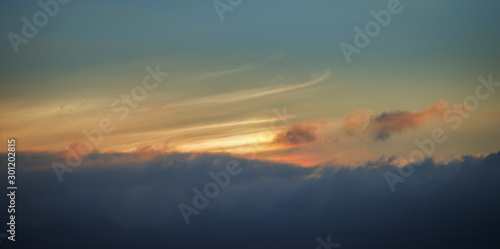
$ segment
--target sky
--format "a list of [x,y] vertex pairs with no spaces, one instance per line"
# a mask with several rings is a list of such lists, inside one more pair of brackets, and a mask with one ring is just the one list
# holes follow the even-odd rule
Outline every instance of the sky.
[[[461,173],[454,175],[452,168],[479,175],[489,171],[492,185],[476,187],[487,192],[477,202],[498,205],[498,198],[488,198],[497,189],[498,171],[490,168],[498,165],[500,146],[500,57],[499,2],[483,0],[402,1],[328,1],[324,0],[252,1],[241,0],[191,1],[94,1],[59,0],[23,1],[5,0],[0,9],[0,103],[0,141],[15,138],[19,160],[25,160],[26,185],[33,186],[52,181],[39,199],[23,201],[29,206],[54,198],[51,193],[64,187],[62,201],[71,200],[71,190],[90,196],[101,187],[117,200],[114,204],[98,199],[92,218],[120,228],[114,236],[136,232],[137,227],[157,228],[148,221],[130,220],[130,224],[105,211],[110,205],[133,204],[120,215],[133,216],[149,208],[133,206],[143,201],[155,209],[161,204],[153,198],[172,198],[174,208],[158,214],[164,222],[171,215],[183,221],[176,204],[191,194],[190,188],[210,178],[204,170],[183,171],[182,165],[211,165],[224,168],[228,160],[245,161],[256,182],[240,183],[212,211],[215,218],[205,217],[198,227],[180,231],[175,228],[161,228],[169,233],[192,234],[203,230],[223,213],[250,205],[248,200],[230,199],[231,195],[247,195],[270,206],[256,211],[255,217],[267,217],[271,209],[289,205],[297,208],[276,217],[276,226],[252,238],[278,238],[280,233],[298,233],[297,244],[307,246],[307,237],[325,236],[322,224],[317,230],[285,230],[288,218],[295,214],[299,220],[289,226],[313,224],[308,219],[313,213],[331,207],[337,198],[345,205],[326,214],[341,219],[330,233],[338,232],[341,240],[357,249],[368,245],[356,239],[359,234],[370,233],[374,242],[382,239],[361,223],[350,226],[348,222],[365,209],[354,206],[371,205],[382,210],[377,219],[390,215],[392,207],[374,205],[377,200],[404,201],[407,197],[398,194],[418,195],[430,204],[446,194],[445,188],[465,188]],[[49,212],[52,204],[35,213],[40,216],[40,227],[62,229],[80,224],[75,217],[63,217],[52,224],[44,218],[60,216]],[[146,182],[163,169],[189,183],[180,186],[167,175],[165,185]],[[416,186],[428,180],[423,173],[413,176],[414,167],[433,175],[428,190],[439,189],[432,197]],[[370,198],[362,201],[323,196],[318,188],[335,195],[357,195]],[[253,196],[261,187],[259,174],[274,192],[262,197]],[[309,193],[318,193],[320,199],[304,201],[320,209],[303,207],[298,203]],[[123,184],[124,198],[119,187],[93,185],[118,174],[112,183]],[[247,223],[250,216],[223,224],[225,230]],[[267,248],[275,244],[263,239],[243,248]],[[90,198],[67,204],[80,212]],[[300,192],[293,198],[266,202],[294,191]],[[36,223],[29,223],[29,238],[36,238]],[[141,194],[157,188],[168,189],[166,194]],[[194,248],[195,244],[182,247],[178,237],[172,248]],[[395,232],[403,222],[393,224],[385,235]],[[346,217],[338,216],[338,211],[354,208]],[[440,221],[450,224],[457,217],[453,214]],[[137,164],[137,180],[129,164]],[[8,146],[1,146],[0,151],[5,158]],[[403,210],[410,210],[410,204],[400,205]],[[446,183],[435,183],[441,175]],[[449,202],[440,207],[454,209]],[[372,194],[366,187],[377,186]],[[219,249],[232,245],[221,242]],[[325,169],[328,177],[316,172]],[[36,190],[27,190],[32,197]],[[344,194],[339,188],[348,188]]]
[[[385,139],[375,139],[365,132],[345,133],[341,127],[349,116],[365,113],[368,121],[384,113],[419,113],[434,105],[446,102],[450,109],[455,105],[467,105],[464,98],[475,94],[479,76],[497,78],[498,50],[495,46],[500,34],[496,26],[499,19],[491,2],[446,1],[438,3],[404,1],[399,3],[400,12],[392,15],[391,19],[359,54],[353,53],[349,64],[339,45],[343,42],[354,45],[355,27],[363,28],[375,18],[369,12],[387,10],[388,2],[355,1],[351,3],[332,1],[265,3],[243,2],[231,11],[223,12],[223,21],[209,1],[192,3],[147,1],[139,4],[132,1],[85,2],[71,1],[60,8],[27,44],[18,44],[16,54],[8,37],[1,41],[1,101],[3,107],[1,132],[2,140],[12,136],[21,140],[20,150],[60,152],[72,144],[87,140],[82,131],[98,128],[101,120],[110,118],[116,128],[94,149],[104,152],[132,152],[144,147],[165,148],[181,152],[226,152],[240,155],[257,153],[261,159],[300,163],[305,166],[331,162],[353,165],[385,156],[406,156],[417,148],[413,140],[428,138],[435,127],[445,129],[449,140],[438,147],[433,155],[442,160],[450,160],[468,154],[486,154],[498,151],[500,101],[496,92],[481,102],[457,130],[451,130],[452,122],[439,122],[444,118],[439,114],[393,132]],[[111,103],[141,84],[148,66],[170,73],[163,81],[133,108],[123,121],[120,112],[113,112]],[[22,35],[23,16],[31,18],[42,9],[38,4],[9,1],[2,16],[1,32]],[[309,127],[313,139],[304,146],[298,140],[294,145],[275,138],[295,125]],[[349,158],[361,151],[365,153],[363,161]],[[475,18],[461,18],[464,14]]]

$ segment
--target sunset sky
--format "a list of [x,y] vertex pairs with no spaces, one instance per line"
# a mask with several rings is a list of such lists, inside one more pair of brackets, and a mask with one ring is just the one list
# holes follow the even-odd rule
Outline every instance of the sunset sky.
[[[445,129],[448,140],[438,146],[433,156],[442,160],[450,160],[466,154],[486,154],[500,150],[500,122],[500,90],[481,102],[479,106],[455,131],[449,128],[456,123],[443,121],[443,112],[463,104],[466,97],[475,94],[479,76],[493,75],[493,81],[499,81],[498,69],[500,54],[494,41],[499,39],[498,16],[489,1],[479,1],[472,7],[465,1],[453,1],[453,13],[447,3],[401,2],[402,10],[361,53],[352,55],[352,63],[347,63],[339,46],[342,41],[353,45],[354,27],[362,27],[374,18],[368,13],[386,8],[385,4],[331,1],[272,3],[245,2],[224,14],[225,18],[221,23],[211,3],[118,1],[121,4],[73,1],[60,7],[59,13],[48,22],[28,44],[21,44],[16,55],[8,39],[2,39],[1,46],[0,100],[3,107],[0,134],[2,140],[16,136],[21,150],[58,152],[86,139],[81,130],[98,128],[102,118],[109,118],[116,127],[95,149],[101,152],[131,152],[146,148],[184,152],[224,152],[240,155],[256,153],[258,158],[310,165],[329,163],[353,165],[385,156],[406,156],[417,148],[413,140],[429,138],[434,127]],[[147,73],[145,66],[157,66],[169,75],[121,120],[122,112],[112,112],[111,103],[140,84]],[[11,2],[8,11],[2,14],[1,31],[21,34],[21,16],[30,16],[41,8],[36,5]],[[386,113],[392,126],[385,137],[379,140],[369,126],[376,125],[375,119]],[[393,123],[404,113],[408,114],[400,124]],[[281,133],[288,133],[288,138],[278,139]],[[347,124],[349,117],[359,123]],[[458,18],[463,15],[474,15],[474,18]],[[291,143],[291,136],[300,136]],[[428,111],[428,115],[417,116]]]
[[[265,0],[147,1],[5,0],[0,5],[0,135],[1,187],[0,223],[7,224],[15,213],[16,241],[7,226],[0,228],[0,248],[68,248],[275,249],[331,248],[352,249],[377,248],[389,249],[498,248],[500,197],[500,1],[473,0],[351,0]],[[10,138],[15,141],[15,153],[7,153]],[[16,199],[10,193],[15,175]],[[6,212],[14,200],[16,212]]]

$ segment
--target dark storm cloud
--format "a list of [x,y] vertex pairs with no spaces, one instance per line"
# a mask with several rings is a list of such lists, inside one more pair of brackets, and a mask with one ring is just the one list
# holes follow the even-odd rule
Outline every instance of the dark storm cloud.
[[[315,167],[307,168],[234,158],[228,155],[186,154],[159,155],[151,159],[126,162],[120,160],[131,156],[124,154],[93,154],[79,167],[64,176],[64,181],[59,183],[49,163],[60,156],[47,153],[20,153],[18,157],[17,232],[17,248],[253,248],[313,248],[317,246],[316,238],[331,234],[333,242],[341,243],[341,248],[489,248],[490,243],[496,243],[500,218],[500,152],[483,158],[467,157],[444,165],[428,160],[416,168],[414,174],[396,185],[395,193],[390,191],[383,174],[388,170],[397,173],[397,169],[381,160],[356,168],[330,167]],[[222,172],[231,160],[237,161],[243,172],[231,177],[229,184],[197,215],[192,215],[190,224],[186,225],[178,207],[181,202],[192,206],[193,188],[203,189],[206,184],[213,181],[208,172]],[[7,179],[4,169],[0,177]]]

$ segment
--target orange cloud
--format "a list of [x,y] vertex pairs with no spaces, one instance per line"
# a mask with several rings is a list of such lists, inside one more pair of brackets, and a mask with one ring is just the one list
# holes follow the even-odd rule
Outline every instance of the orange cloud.
[[401,132],[406,129],[415,128],[423,124],[433,117],[442,116],[448,107],[448,103],[444,101],[439,101],[438,103],[430,106],[426,109],[420,112],[397,111],[391,112],[385,112],[376,117],[371,120],[369,126],[370,131],[374,135],[376,140],[383,140],[389,137],[391,134]]
[[291,153],[284,155],[273,156],[264,158],[257,158],[260,160],[267,160],[277,162],[286,163],[290,163],[302,166],[303,167],[312,167],[320,164],[325,162],[326,161],[316,156],[319,156],[312,153],[306,153],[294,152],[296,153]]
[[289,145],[298,145],[310,143],[315,142],[317,137],[316,132],[317,128],[315,126],[306,124],[296,124],[287,129],[282,132],[278,133],[274,138],[273,142],[278,144]]
[[373,114],[373,110],[363,109],[362,110],[358,110],[345,116],[341,129],[344,131],[348,134],[352,135],[363,130],[369,122]]
[[[372,110],[359,110],[347,115],[344,119],[341,129],[346,133],[350,135],[366,131],[375,137],[376,140],[382,140],[386,139],[395,133],[403,132],[405,130],[421,126],[434,117],[442,116],[449,108],[447,102],[443,101],[439,101],[438,103],[431,105],[426,109],[422,111],[399,111],[385,112],[374,117]],[[459,110],[468,111],[468,108],[462,105],[452,107],[455,111]]]
[[361,146],[359,147],[351,148],[342,150],[334,154],[332,159],[328,163],[329,165],[333,165],[354,166],[361,165],[366,162],[370,160],[371,156],[366,147]]

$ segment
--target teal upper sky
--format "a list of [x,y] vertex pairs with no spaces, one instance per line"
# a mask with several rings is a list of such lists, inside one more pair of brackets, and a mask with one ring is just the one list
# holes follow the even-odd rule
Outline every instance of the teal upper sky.
[[28,44],[19,46],[20,52],[15,54],[6,35],[10,32],[21,34],[22,16],[30,18],[41,9],[35,1],[8,1],[1,10],[0,32],[4,37],[0,42],[0,76],[3,84],[14,79],[32,78],[47,78],[62,71],[66,72],[149,58],[177,57],[194,58],[199,64],[239,65],[264,58],[274,53],[283,52],[287,54],[286,64],[276,65],[276,70],[285,67],[307,71],[330,69],[334,72],[355,71],[359,74],[370,71],[407,70],[418,66],[418,75],[451,72],[455,74],[479,73],[484,70],[490,72],[498,66],[500,55],[497,45],[500,40],[499,16],[500,3],[493,1],[401,1],[403,12],[393,17],[391,21],[361,54],[353,56],[353,64],[347,64],[338,44],[342,42],[353,43],[354,26],[362,27],[373,18],[369,12],[385,9],[388,1],[244,1],[231,12],[224,13],[224,22],[220,20],[211,1],[73,1],[61,6],[59,10]]

